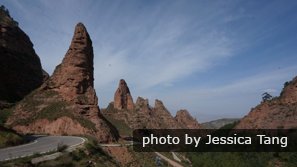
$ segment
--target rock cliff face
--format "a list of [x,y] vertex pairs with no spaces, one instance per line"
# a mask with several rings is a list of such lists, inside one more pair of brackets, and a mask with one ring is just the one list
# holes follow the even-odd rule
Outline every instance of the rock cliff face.
[[[73,135],[90,135],[94,136],[100,141],[105,142],[117,139],[117,132],[110,123],[106,121],[99,111],[98,100],[93,85],[93,52],[92,43],[88,33],[85,27],[82,23],[78,23],[75,28],[75,30],[71,44],[61,64],[57,66],[52,76],[38,89],[21,101],[15,108],[14,116],[10,117],[7,124],[11,126],[17,131],[21,133],[43,133],[55,135],[60,135],[64,134]],[[17,115],[22,117],[15,118],[16,114]]]
[[200,125],[197,121],[197,120],[192,117],[187,110],[180,110],[178,111],[177,112],[175,118],[176,121],[182,125],[183,125],[187,128],[190,129],[198,129],[202,127]]
[[48,74],[44,71],[42,69],[39,57],[38,57],[33,48],[33,45],[28,36],[18,27],[18,23],[11,18],[8,12],[1,8],[0,11],[0,30],[1,34],[0,41],[0,109],[7,107],[10,103],[14,103],[20,100],[29,93],[33,90],[37,88],[43,83],[44,79]]
[[241,129],[269,129],[286,128],[284,129],[291,128],[297,128],[297,76],[291,82],[287,82],[280,96],[268,101],[263,102],[251,110],[249,114],[242,119],[236,127],[236,128]]
[[133,110],[134,109],[134,105],[132,97],[130,93],[130,91],[124,79],[121,79],[119,83],[118,89],[116,91],[114,97],[114,108],[118,109],[119,110],[125,109],[129,110]]

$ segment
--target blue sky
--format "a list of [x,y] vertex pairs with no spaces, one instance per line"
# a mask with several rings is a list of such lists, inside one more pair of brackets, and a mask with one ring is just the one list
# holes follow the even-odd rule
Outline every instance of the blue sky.
[[83,22],[87,28],[93,42],[94,53],[95,87],[99,100],[100,107],[106,107],[113,98],[114,92],[117,87],[119,79],[124,78],[127,82],[135,101],[138,96],[147,97],[153,107],[155,98],[161,99],[174,116],[178,109],[186,109],[201,122],[220,118],[241,117],[245,115],[256,105],[261,101],[261,94],[266,91],[275,96],[279,95],[285,81],[291,80],[297,73],[297,57],[296,52],[297,34],[297,1],[291,0],[228,0],[224,1],[190,0],[184,1],[158,0],[106,0],[102,1],[96,0],[33,0],[29,1],[15,0],[5,0],[1,1],[9,10],[12,17],[19,22],[19,26],[28,34],[34,45],[34,49],[40,57],[44,69],[51,74],[56,66],[61,62],[69,46],[76,23]]

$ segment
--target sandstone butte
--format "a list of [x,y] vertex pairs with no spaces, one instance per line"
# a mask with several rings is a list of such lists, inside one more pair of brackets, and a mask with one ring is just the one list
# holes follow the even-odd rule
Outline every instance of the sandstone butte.
[[118,136],[117,130],[102,116],[98,106],[98,100],[94,89],[93,64],[93,51],[92,42],[88,33],[85,27],[82,23],[78,23],[75,28],[74,34],[69,48],[61,64],[57,66],[53,74],[41,87],[34,91],[15,106],[13,115],[8,119],[7,124],[19,133],[31,133],[57,135],[90,135],[95,137],[101,142],[107,142],[117,140]]
[[240,129],[284,129],[297,128],[297,76],[291,81],[286,83],[279,97],[276,97],[271,100],[268,100],[263,102],[254,108],[252,108],[248,115],[243,118],[235,128]]
[[184,111],[178,112],[179,114],[174,118],[170,113],[161,100],[156,99],[155,102],[154,107],[151,107],[148,100],[141,97],[138,97],[134,105],[131,94],[128,86],[125,80],[121,79],[118,87],[115,93],[114,98],[114,102],[110,103],[110,105],[104,110],[103,114],[108,118],[112,118],[112,120],[119,120],[124,122],[128,126],[132,129],[141,128],[162,129],[172,129],[177,128],[175,129],[186,128],[200,128],[200,126],[196,119],[192,118],[189,113]]
[[132,110],[134,109],[134,105],[132,97],[130,93],[130,91],[127,85],[127,84],[124,79],[121,79],[119,83],[119,85],[114,95],[114,108],[119,110],[123,109]]
[[39,87],[48,76],[48,75],[42,68],[40,60],[34,49],[31,41],[27,35],[18,27],[18,23],[10,16],[8,12],[1,8],[0,11],[0,30],[1,34],[0,41],[0,63],[1,61],[0,70],[0,109],[8,107],[14,103],[20,100],[28,94],[33,90]]

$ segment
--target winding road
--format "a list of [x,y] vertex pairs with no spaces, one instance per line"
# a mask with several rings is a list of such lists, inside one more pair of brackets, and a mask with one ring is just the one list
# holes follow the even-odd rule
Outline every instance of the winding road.
[[85,142],[85,139],[80,137],[68,136],[32,136],[32,137],[34,141],[30,143],[23,145],[11,147],[0,149],[0,161],[2,161],[9,160],[32,155],[36,153],[44,153],[56,150],[58,145],[66,145],[69,147],[74,147],[81,144]]

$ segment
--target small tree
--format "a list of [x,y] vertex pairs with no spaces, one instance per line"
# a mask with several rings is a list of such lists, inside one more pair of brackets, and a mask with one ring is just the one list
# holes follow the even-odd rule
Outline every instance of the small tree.
[[262,100],[265,101],[271,100],[273,98],[272,95],[271,95],[267,92],[266,92],[262,94]]
[[1,11],[5,11],[6,9],[7,8],[3,5],[1,5],[0,8]]
[[57,147],[57,151],[60,152],[66,151],[65,150],[69,147],[61,142],[59,143],[58,143]]
[[284,83],[284,88],[290,84],[291,83],[287,81],[287,82]]
[[0,8],[0,10],[9,16],[10,16],[8,9],[3,5],[1,5]]

